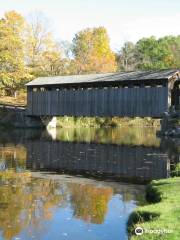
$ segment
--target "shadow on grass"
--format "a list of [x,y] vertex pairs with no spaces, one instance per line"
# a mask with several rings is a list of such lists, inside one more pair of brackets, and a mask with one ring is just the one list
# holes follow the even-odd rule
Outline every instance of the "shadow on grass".
[[161,201],[162,199],[162,193],[155,187],[157,186],[161,185],[165,185],[167,183],[160,183],[162,184],[158,184],[155,186],[155,183],[152,187],[152,185],[148,185],[146,191],[146,199],[148,203],[157,203]]
[[[156,213],[148,211],[134,211],[130,216],[127,224],[128,228],[127,227],[129,235],[132,235],[136,233],[134,231],[135,229],[134,225],[139,224],[157,219],[160,215],[159,213]],[[162,199],[162,194],[157,188],[157,186],[169,184],[167,183],[159,183],[153,182],[153,185],[151,184],[148,185],[146,189],[146,199],[147,203],[157,203],[161,201]]]
[[134,232],[135,228],[134,225],[139,224],[146,222],[151,221],[158,218],[160,215],[160,214],[152,212],[144,211],[137,211],[133,212],[130,216],[127,224],[128,226],[128,231],[129,235],[131,235],[135,234]]

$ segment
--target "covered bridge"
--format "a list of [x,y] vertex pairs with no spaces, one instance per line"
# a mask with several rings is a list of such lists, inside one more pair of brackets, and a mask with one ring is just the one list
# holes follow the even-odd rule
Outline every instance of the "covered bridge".
[[49,77],[40,77],[30,82],[26,85],[28,94],[27,99],[27,115],[32,116],[102,116],[109,117],[114,116],[125,117],[123,116],[132,117],[138,116],[141,117],[162,117],[163,112],[167,111],[169,106],[174,105],[179,105],[179,98],[180,94],[179,89],[179,82],[180,72],[177,70],[160,70],[158,71],[147,71],[127,72],[83,75]]

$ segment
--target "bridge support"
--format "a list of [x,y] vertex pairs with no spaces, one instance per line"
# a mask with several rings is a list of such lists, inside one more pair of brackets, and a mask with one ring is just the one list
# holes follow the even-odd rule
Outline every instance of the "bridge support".
[[0,105],[0,124],[7,126],[7,127],[10,126],[17,128],[40,128],[44,127],[43,122],[42,122],[40,117],[35,117],[27,116],[26,111],[26,109],[22,107],[8,106],[4,105]]
[[41,119],[44,125],[44,127],[45,125],[47,129],[56,128],[57,126],[57,117],[42,117]]

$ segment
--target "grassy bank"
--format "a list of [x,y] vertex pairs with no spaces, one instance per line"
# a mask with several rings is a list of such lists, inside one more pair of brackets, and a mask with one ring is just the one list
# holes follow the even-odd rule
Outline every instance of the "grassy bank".
[[[137,239],[150,240],[176,240],[180,239],[180,177],[176,177],[174,178],[165,179],[151,182],[146,191],[146,197],[149,204],[142,206],[138,207],[131,215],[128,222],[128,230],[130,234],[130,239],[133,240]],[[144,229],[144,234],[136,236],[134,233],[134,229],[139,226]],[[167,230],[171,233],[147,233],[147,230],[160,230]]]
[[97,127],[95,128],[102,127],[111,127],[130,126],[160,126],[160,120],[158,119],[153,119],[148,117],[144,118],[140,118],[138,117],[134,118],[130,118],[124,117],[125,118],[113,117],[71,117],[66,116],[62,117],[58,117],[57,120],[57,126],[60,127],[64,128],[69,127]]

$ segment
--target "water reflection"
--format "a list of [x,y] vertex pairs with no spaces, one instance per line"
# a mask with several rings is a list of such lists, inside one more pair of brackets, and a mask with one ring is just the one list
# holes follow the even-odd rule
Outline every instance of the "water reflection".
[[104,221],[105,216],[107,212],[107,204],[111,198],[113,193],[112,188],[96,188],[93,186],[88,184],[86,185],[79,185],[77,189],[73,183],[70,187],[71,191],[71,205],[73,209],[73,215],[77,218],[79,218],[85,221],[98,224],[102,224]]
[[[122,186],[121,185],[113,187],[113,183],[108,186],[108,183],[101,184],[95,181],[87,181],[83,182],[83,179],[77,180],[66,178],[56,179],[35,177],[29,172],[18,172],[8,169],[0,173],[0,239],[63,239],[69,237],[65,239],[75,239],[75,234],[78,239],[110,239],[111,235],[115,235],[113,239],[119,239],[120,235],[123,239],[127,238],[125,225],[129,214],[135,206],[136,195],[142,194],[142,187]],[[125,202],[123,199],[124,192],[121,192],[122,189],[129,193],[131,197]],[[114,229],[113,224],[117,225],[121,225],[121,229]],[[112,214],[114,218],[112,223],[111,219]],[[100,235],[96,235],[97,229]],[[102,226],[98,229],[98,225]]]
[[11,239],[25,229],[27,225],[31,226],[32,225],[36,228],[40,228],[41,222],[52,217],[51,211],[49,209],[55,205],[63,199],[64,195],[56,192],[57,184],[49,180],[32,179],[30,172],[18,173],[12,170],[8,170],[0,173],[0,226],[2,233],[3,239]]
[[[106,178],[114,178],[125,181],[138,182],[148,181],[152,179],[167,178],[170,174],[170,168],[173,161],[174,165],[178,160],[178,153],[175,149],[173,143],[171,144],[165,140],[156,137],[156,128],[124,128],[102,129],[84,129],[53,129],[48,132],[34,131],[25,131],[7,134],[3,133],[3,136],[0,140],[2,142],[0,146],[0,159],[7,159],[0,162],[0,169],[6,168],[5,164],[14,168],[26,168],[30,170],[35,170],[77,174]],[[14,157],[16,161],[12,162],[10,159]],[[17,159],[22,162],[17,163]],[[15,146],[11,146],[14,142]],[[24,166],[21,165],[24,161]]]
[[6,169],[10,169],[12,168],[17,170],[15,171],[21,170],[19,169],[24,169],[26,168],[27,150],[23,145],[15,145],[11,143],[12,144],[6,144],[0,145],[0,171],[5,171]]
[[57,140],[65,142],[82,142],[91,143],[112,144],[125,145],[144,146],[148,147],[149,146],[159,147],[160,145],[160,139],[156,137],[156,134],[157,128],[151,128],[145,127],[147,128],[133,127],[123,127],[121,128],[97,128],[99,129],[93,128],[58,128],[48,129],[48,131],[44,133],[44,137],[50,139]]
[[169,174],[170,161],[168,156],[161,147],[160,139],[156,137],[156,129],[150,128],[119,128],[117,129],[60,129],[58,130],[54,129],[47,133],[45,132],[42,138],[27,143],[27,165],[28,169],[51,171],[71,173],[76,174],[89,175],[99,177],[107,177],[119,179],[121,180],[143,182],[153,179],[166,178]]
[[[169,176],[172,165],[174,166],[179,160],[179,145],[168,139],[160,139],[156,137],[156,129],[146,128],[121,128],[119,129],[60,129],[49,132],[16,130],[14,131],[0,133],[0,239],[40,239],[67,240],[81,239],[92,240],[127,239],[126,224],[129,215],[136,205],[140,198],[143,198],[144,186],[128,184],[123,184],[118,182],[100,181],[74,176],[79,174],[103,178],[114,178],[133,182],[138,181],[142,182]],[[71,176],[52,174],[50,172],[72,173]]]

